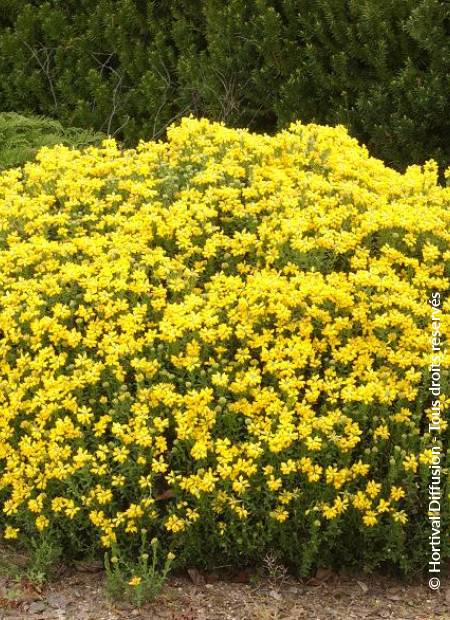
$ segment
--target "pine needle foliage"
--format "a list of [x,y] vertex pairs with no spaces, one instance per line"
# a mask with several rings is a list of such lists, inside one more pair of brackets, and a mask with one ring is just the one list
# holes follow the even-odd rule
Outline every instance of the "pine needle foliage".
[[413,163],[421,164],[433,157],[445,169],[450,163],[450,122],[447,107],[450,95],[450,3],[439,0],[171,0],[48,0],[44,2],[25,0],[4,0],[0,4],[0,75],[8,77],[0,83],[0,109],[48,115],[67,125],[91,127],[135,145],[138,139],[159,138],[173,121],[187,114],[223,121],[228,125],[273,133],[296,119],[323,124],[343,124],[378,157],[400,170]]

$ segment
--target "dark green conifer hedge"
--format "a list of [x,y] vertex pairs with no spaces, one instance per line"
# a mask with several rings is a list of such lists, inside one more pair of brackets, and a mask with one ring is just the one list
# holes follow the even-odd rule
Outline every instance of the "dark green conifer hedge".
[[92,127],[130,142],[162,135],[167,124],[185,113],[223,120],[228,124],[270,132],[294,119],[332,124],[342,123],[389,164],[401,168],[410,163],[420,163],[433,156],[443,166],[450,164],[450,3],[441,0],[47,0],[4,0],[0,1],[0,110],[45,114],[69,125]]

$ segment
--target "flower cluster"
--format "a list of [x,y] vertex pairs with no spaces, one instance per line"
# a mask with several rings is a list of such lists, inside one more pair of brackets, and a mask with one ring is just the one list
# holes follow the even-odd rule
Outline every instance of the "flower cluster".
[[[420,505],[430,462],[428,420],[431,414],[427,380],[430,361],[429,294],[450,288],[450,189],[438,186],[435,163],[410,168],[403,175],[383,166],[347,135],[345,129],[296,124],[272,137],[190,118],[169,129],[167,141],[142,143],[135,149],[121,150],[112,139],[81,152],[63,147],[41,149],[36,162],[0,174],[0,520],[5,538],[40,536],[52,531],[70,546],[74,530],[106,547],[139,538],[142,527],[192,552],[255,558],[264,546],[275,544],[305,568],[322,546],[341,545],[350,557],[358,539],[364,548],[385,544],[384,558],[401,563],[415,523],[424,528]],[[443,455],[448,447],[448,429],[442,416]],[[442,296],[443,334],[449,304]],[[449,355],[443,350],[442,367],[448,367]]]

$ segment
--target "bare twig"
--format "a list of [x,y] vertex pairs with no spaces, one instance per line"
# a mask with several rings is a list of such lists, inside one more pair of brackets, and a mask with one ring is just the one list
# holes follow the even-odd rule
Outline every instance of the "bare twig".
[[112,135],[114,137],[127,125],[130,120],[130,118],[128,115],[126,119],[122,125],[117,128]]
[[185,108],[181,110],[164,124],[157,132],[153,134],[152,139],[156,139],[162,135],[162,134],[170,124],[176,120],[189,110],[190,110],[190,104],[188,104]]
[[[114,117],[116,115],[118,107],[117,96],[121,86],[123,79],[123,75],[120,75],[113,92],[112,106],[112,110],[110,116],[108,120],[107,129],[107,135],[111,135],[111,128]],[[117,74],[116,70],[113,72]]]
[[[100,66],[100,75],[102,78],[103,74],[103,70],[107,69],[115,73],[117,72],[111,67],[110,62],[114,55],[114,51],[109,53],[91,53],[91,55],[99,66]],[[106,60],[102,63],[97,57],[98,56],[106,56]]]
[[[54,87],[50,67],[51,69],[51,62],[52,56],[51,52],[55,52],[55,48],[51,48],[42,46],[37,50],[33,48],[29,45],[27,41],[22,41],[23,43],[31,53],[32,57],[35,59],[42,71],[46,77],[49,84],[50,91],[53,99],[55,109],[58,109],[58,103]],[[44,54],[44,60],[42,60],[40,56],[41,52],[45,53]]]

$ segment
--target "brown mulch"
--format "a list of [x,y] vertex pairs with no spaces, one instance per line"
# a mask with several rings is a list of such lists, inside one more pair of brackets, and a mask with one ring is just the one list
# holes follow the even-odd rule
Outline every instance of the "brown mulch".
[[171,578],[156,601],[139,609],[124,603],[113,603],[105,597],[103,573],[97,565],[82,566],[77,569],[65,570],[55,582],[41,588],[26,581],[0,577],[0,620],[120,620],[124,619],[173,620],[330,620],[339,619],[450,620],[450,581],[434,593],[429,589],[426,578],[407,583],[394,578],[380,575],[353,575],[349,573],[336,574],[326,570],[319,571],[316,577],[302,583],[286,577],[276,581],[269,579],[255,579],[246,570],[221,580],[213,575],[204,575],[193,569],[185,575]]

